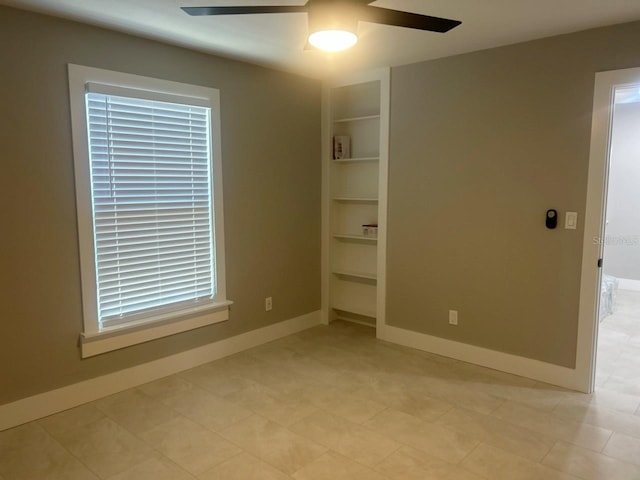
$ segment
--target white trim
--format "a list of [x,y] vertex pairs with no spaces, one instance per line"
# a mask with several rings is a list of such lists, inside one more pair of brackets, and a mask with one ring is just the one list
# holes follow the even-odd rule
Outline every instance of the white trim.
[[[147,89],[122,87],[124,86],[103,83],[91,82],[86,82],[85,87],[85,92],[96,93],[111,96],[125,97],[172,103],[187,104],[204,107],[212,108],[212,103],[208,97],[200,97],[183,95],[179,95],[168,93],[161,91],[150,91]],[[72,70],[77,71],[77,66],[74,65]]]
[[[226,296],[226,286],[221,131],[220,93],[217,89],[77,65],[69,64],[68,69],[76,195],[78,230],[80,250],[81,280],[83,303],[83,336],[87,338],[105,332],[111,335],[113,330],[99,326],[96,284],[96,271],[93,232],[91,183],[85,100],[86,90],[119,95],[136,95],[142,98],[156,98],[201,106],[210,107],[210,143],[211,147],[213,240],[215,260],[214,270],[216,290],[211,307],[215,309],[216,305],[228,304]],[[170,314],[175,321],[169,325],[164,316],[155,324],[139,322],[126,323],[137,330],[148,328],[148,332],[137,332],[119,340],[112,338],[90,344],[83,341],[82,348],[83,357],[94,355],[107,351],[158,338],[165,332],[170,335],[192,328],[196,328],[228,319],[216,313],[207,320],[202,318],[185,321],[180,319],[193,313],[187,309]]]
[[330,173],[331,143],[331,133],[330,102],[329,88],[325,87],[322,90],[321,137],[321,239],[321,304],[322,320],[323,324],[328,325],[331,320],[329,301],[330,293],[330,267],[329,263],[330,257],[329,252],[332,232],[330,219],[331,203]]
[[618,282],[619,282],[618,286],[619,290],[621,290],[640,291],[640,280],[631,279],[617,278]]
[[82,358],[86,358],[133,345],[217,323],[229,320],[229,305],[233,302],[225,302],[216,308],[208,305],[209,312],[202,312],[189,317],[177,319],[173,318],[163,322],[155,320],[131,324],[131,323],[106,329],[100,332],[91,334],[81,334],[80,338]]
[[[330,207],[332,200],[341,200],[331,197],[331,177],[330,172],[332,159],[331,152],[331,140],[332,124],[330,102],[330,89],[376,81],[380,81],[380,115],[359,118],[380,118],[379,155],[376,159],[379,163],[378,180],[378,196],[375,200],[378,204],[378,217],[379,233],[377,238],[376,331],[381,332],[385,326],[386,303],[386,261],[388,194],[389,135],[390,123],[390,98],[391,68],[385,67],[331,78],[323,84],[321,132],[322,146],[322,204],[321,283],[321,306],[323,323],[329,324],[332,319],[330,292],[330,245],[334,233],[331,228]],[[354,119],[344,119],[339,121],[350,120]]]
[[579,374],[575,370],[527,358],[454,341],[391,326],[386,325],[382,334],[378,333],[378,337],[386,341],[421,350],[509,373],[533,379],[574,390],[582,391]]
[[0,406],[0,431],[75,407],[82,404],[186,370],[310,328],[320,324],[320,311],[315,311],[304,315],[183,352],[150,362],[53,390]]
[[377,71],[377,77],[380,81],[380,121],[378,191],[378,217],[377,268],[376,317],[376,335],[379,339],[386,326],[386,282],[387,260],[387,249],[388,187],[390,120],[390,110],[391,72],[390,67]]
[[596,241],[604,236],[605,228],[604,219],[612,121],[615,88],[619,86],[640,84],[640,68],[596,73],[593,108],[591,143],[589,163],[582,264],[578,326],[576,365],[576,372],[581,391],[592,392],[595,386],[595,370],[601,274],[601,269],[597,267],[597,260],[603,256],[604,242]]

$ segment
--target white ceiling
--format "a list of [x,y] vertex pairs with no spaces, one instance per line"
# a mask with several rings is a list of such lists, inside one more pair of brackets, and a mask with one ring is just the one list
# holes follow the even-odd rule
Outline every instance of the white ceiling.
[[461,20],[462,25],[445,34],[441,34],[360,22],[359,27],[360,42],[348,51],[330,54],[314,50],[303,50],[307,34],[306,15],[300,13],[211,17],[191,17],[179,10],[181,6],[268,5],[302,5],[306,0],[0,0],[3,4],[77,20],[203,51],[248,61],[318,78],[324,78],[346,71],[405,64],[601,26],[640,20],[640,0],[378,0],[372,5]]

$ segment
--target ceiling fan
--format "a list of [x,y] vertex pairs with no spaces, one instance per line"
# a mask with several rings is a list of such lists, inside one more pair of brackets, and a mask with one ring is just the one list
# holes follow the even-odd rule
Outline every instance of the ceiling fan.
[[383,8],[371,6],[374,0],[308,0],[305,5],[257,6],[233,6],[181,7],[188,14],[194,16],[293,13],[308,13],[310,35],[308,39],[310,44],[323,50],[336,51],[351,47],[357,42],[357,25],[359,21],[444,33],[461,24],[460,21]]

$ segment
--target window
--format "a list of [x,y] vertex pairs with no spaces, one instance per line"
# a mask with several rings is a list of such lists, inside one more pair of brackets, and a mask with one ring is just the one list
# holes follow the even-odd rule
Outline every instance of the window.
[[219,94],[217,90],[85,67],[70,65],[69,70],[83,295],[84,331],[81,338],[84,357],[228,319],[228,302],[225,297],[219,116]]

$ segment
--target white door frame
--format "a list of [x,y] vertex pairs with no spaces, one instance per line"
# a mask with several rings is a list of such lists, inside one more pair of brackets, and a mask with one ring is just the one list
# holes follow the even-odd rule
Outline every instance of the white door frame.
[[576,361],[576,372],[582,390],[588,393],[594,392],[595,383],[599,306],[602,269],[598,267],[598,260],[602,258],[604,247],[606,200],[608,180],[614,98],[616,88],[635,85],[640,85],[640,68],[627,69],[596,73],[593,109],[591,143],[589,164],[583,247]]

